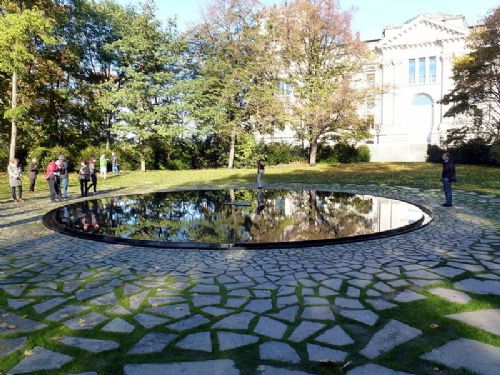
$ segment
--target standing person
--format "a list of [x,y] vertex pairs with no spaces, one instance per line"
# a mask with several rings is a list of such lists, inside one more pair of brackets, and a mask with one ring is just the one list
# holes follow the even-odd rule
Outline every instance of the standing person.
[[[10,162],[7,168],[9,183],[12,192],[12,196],[15,202],[22,202],[22,171],[19,165],[19,159],[15,158],[10,161]],[[16,188],[18,193],[16,196]]]
[[258,188],[262,190],[263,186],[264,180],[263,182],[265,168],[264,164],[259,160],[257,162],[257,180]]
[[61,192],[62,200],[66,201],[67,199],[68,194],[69,176],[68,167],[68,163],[66,160],[64,155],[59,155],[59,158],[58,158],[61,163],[60,175]]
[[91,183],[88,187],[88,189],[89,191],[92,186],[93,188],[94,193],[96,193],[97,187],[97,177],[96,164],[96,160],[97,159],[93,158],[88,161],[88,165],[90,176]]
[[446,201],[443,205],[445,207],[453,207],[452,196],[452,183],[456,182],[456,175],[455,162],[451,158],[450,152],[445,152],[442,157],[443,165],[442,176],[441,180],[442,180]]
[[33,158],[30,164],[28,169],[29,173],[30,185],[30,192],[34,192],[35,191],[35,187],[37,176],[39,172],[39,169],[36,158]]
[[62,164],[60,160],[55,160],[57,161],[52,160],[48,165],[45,174],[45,178],[48,182],[50,193],[50,197],[51,201],[55,202],[60,200],[59,186],[59,172]]
[[88,183],[90,179],[90,171],[86,161],[81,161],[80,165],[79,174],[79,179],[81,195],[83,197],[88,195]]
[[100,173],[101,177],[105,180],[107,176],[107,164],[108,160],[107,160],[105,155],[103,153],[100,157]]
[[116,152],[112,152],[111,163],[112,161],[112,173],[115,175],[119,174],[119,162],[116,154],[114,153]]

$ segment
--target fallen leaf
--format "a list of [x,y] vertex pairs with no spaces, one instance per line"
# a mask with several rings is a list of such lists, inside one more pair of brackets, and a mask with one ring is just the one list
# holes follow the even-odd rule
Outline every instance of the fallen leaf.
[[25,356],[29,356],[33,355],[33,351],[31,350],[27,350],[23,352],[25,353],[24,354]]
[[436,323],[432,323],[430,326],[430,328],[434,329],[439,328],[439,325]]

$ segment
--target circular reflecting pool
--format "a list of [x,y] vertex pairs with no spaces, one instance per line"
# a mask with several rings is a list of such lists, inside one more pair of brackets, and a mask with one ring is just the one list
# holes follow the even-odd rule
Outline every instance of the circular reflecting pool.
[[146,246],[212,249],[217,248],[268,248],[315,245],[363,240],[396,234],[415,229],[431,220],[423,208],[406,202],[382,197],[313,190],[231,190],[207,190],[164,192],[103,198],[74,203],[51,211],[44,218],[45,225],[54,230],[73,235],[103,241]]

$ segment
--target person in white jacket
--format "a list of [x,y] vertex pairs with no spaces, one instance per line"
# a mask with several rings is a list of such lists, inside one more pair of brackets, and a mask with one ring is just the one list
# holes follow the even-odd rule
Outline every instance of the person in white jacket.
[[[19,164],[19,159],[15,158],[10,161],[10,162],[7,168],[9,183],[12,192],[12,196],[15,202],[22,202],[22,171]],[[17,188],[17,194],[15,193]]]

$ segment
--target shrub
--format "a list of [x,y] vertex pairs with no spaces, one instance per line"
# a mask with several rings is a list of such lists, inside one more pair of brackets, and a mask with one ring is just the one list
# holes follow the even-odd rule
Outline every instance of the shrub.
[[358,153],[356,147],[352,145],[350,145],[346,143],[337,143],[333,148],[334,155],[336,156],[338,161],[341,163],[348,163],[357,162],[358,160]]
[[369,147],[366,145],[362,145],[357,148],[358,157],[358,161],[361,162],[369,162],[371,159],[371,153]]
[[64,147],[57,146],[52,148],[38,147],[30,151],[26,161],[26,165],[30,164],[32,159],[37,158],[40,169],[45,169],[51,160],[57,159],[60,155],[64,155],[69,162],[69,169],[72,170],[75,164],[74,156]]
[[491,150],[493,146],[487,144],[483,139],[477,138],[462,143],[458,143],[446,149],[444,149],[436,145],[429,145],[427,151],[427,162],[441,162],[442,158],[442,154],[446,151],[449,151],[455,161],[460,164],[493,164],[493,160],[491,154]]
[[429,144],[427,148],[427,156],[426,161],[428,162],[437,163],[441,162],[443,153],[445,152],[441,147],[437,145],[433,145]]
[[261,143],[259,146],[261,155],[266,164],[270,165],[287,164],[292,162],[304,160],[305,155],[301,147],[288,144],[284,143],[268,143],[270,144]]
[[496,165],[500,166],[500,140],[498,140],[494,142],[495,143],[491,146],[490,153],[490,161],[495,165]]

